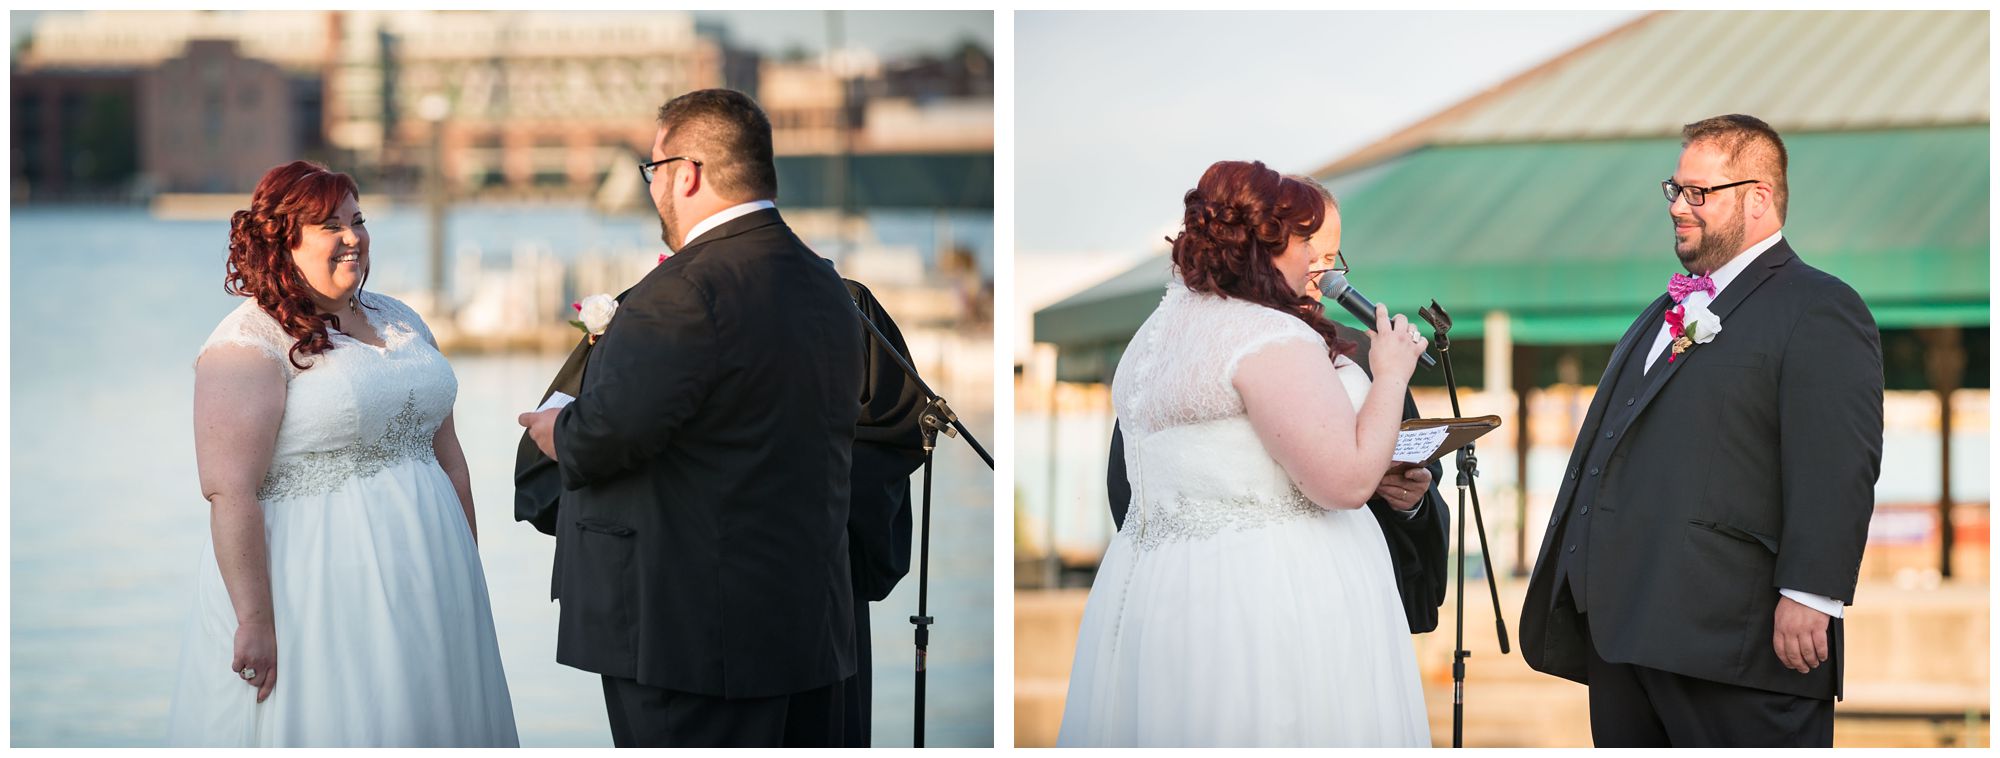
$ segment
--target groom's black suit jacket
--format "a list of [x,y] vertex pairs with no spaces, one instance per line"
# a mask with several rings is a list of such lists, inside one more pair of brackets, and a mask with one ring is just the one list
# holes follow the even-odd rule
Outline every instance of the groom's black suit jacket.
[[[1438,489],[1442,470],[1441,461],[1428,465],[1434,480],[1412,512],[1396,511],[1384,498],[1372,498],[1366,505],[1381,527],[1389,551],[1406,619],[1412,633],[1425,633],[1435,630],[1439,622],[1438,612],[1445,595],[1450,511]],[[1126,468],[1122,430],[1114,423],[1107,473],[1107,491],[1114,523],[1121,528],[1132,496]],[[1335,322],[1336,331],[1344,338],[1358,342],[1359,348],[1351,358],[1369,373],[1368,352],[1371,344],[1366,333]],[[1406,391],[1403,419],[1421,418],[1412,395]]]
[[[1865,304],[1847,284],[1806,264],[1782,241],[1752,261],[1709,307],[1724,327],[1714,339],[1644,373],[1644,352],[1653,346],[1670,300],[1654,300],[1617,344],[1579,433],[1531,579],[1519,626],[1523,657],[1535,669],[1587,684],[1588,638],[1604,659],[1745,687],[1821,699],[1834,699],[1840,691],[1840,620],[1830,621],[1832,660],[1805,675],[1784,668],[1773,650],[1774,613],[1781,587],[1852,602],[1880,467],[1883,427],[1883,373],[1878,331]],[[1555,571],[1572,544],[1588,555],[1582,604]],[[1576,505],[1582,488],[1595,488],[1589,514]]]
[[[867,345],[860,416],[857,425],[853,459],[851,509],[849,525],[851,565],[857,600],[882,601],[908,572],[911,556],[912,520],[909,477],[923,463],[922,438],[918,423],[923,406],[920,390],[882,346],[859,325]],[[515,518],[553,537],[562,484],[556,465],[544,455],[525,432],[517,447]],[[866,286],[848,279],[847,288],[861,310],[891,341],[894,349],[907,358],[909,351],[895,322]],[[541,397],[544,401],[556,391],[575,397],[580,391],[583,369],[594,345],[581,338]]]
[[660,688],[717,697],[748,698],[788,694],[827,686],[856,672],[848,537],[850,468],[860,406],[863,351],[852,300],[837,274],[791,233],[776,210],[761,210],[720,225],[657,267],[625,294],[609,327],[593,349],[580,346],[570,363],[581,364],[575,402],[558,415],[554,432],[561,492],[552,516],[532,498],[551,478],[517,470],[517,516],[551,528],[557,538],[553,594],[561,600],[557,660],[563,664]]

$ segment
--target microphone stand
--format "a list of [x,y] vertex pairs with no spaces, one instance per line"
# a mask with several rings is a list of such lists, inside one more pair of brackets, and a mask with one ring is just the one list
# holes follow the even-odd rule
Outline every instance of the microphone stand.
[[919,375],[914,367],[855,302],[855,313],[880,346],[917,385],[926,401],[920,419],[924,451],[919,566],[919,589],[917,614],[909,618],[915,629],[915,680],[913,715],[913,747],[924,747],[929,626],[936,622],[927,612],[933,457],[937,434],[941,432],[948,437],[962,437],[990,469],[994,466],[992,457],[963,424],[949,406]]
[[[1473,443],[1468,443],[1456,451],[1458,504],[1458,546],[1455,627],[1456,638],[1452,672],[1453,678],[1453,724],[1452,747],[1463,748],[1463,732],[1465,659],[1471,656],[1464,643],[1466,503],[1469,493],[1494,611],[1501,655],[1510,651],[1504,618],[1501,610],[1476,487],[1477,461]],[[1448,333],[1452,325],[1451,316],[1433,299],[1429,306],[1419,309],[1419,316],[1434,327],[1433,343],[1442,362],[1454,419],[1462,416],[1451,358]]]

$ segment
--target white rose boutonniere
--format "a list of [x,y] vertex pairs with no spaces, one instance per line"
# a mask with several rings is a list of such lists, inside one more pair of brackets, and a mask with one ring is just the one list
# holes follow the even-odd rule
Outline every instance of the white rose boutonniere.
[[1695,344],[1705,344],[1711,342],[1722,329],[1720,319],[1704,305],[1690,303],[1686,305],[1683,320],[1688,334]]
[[605,332],[618,307],[618,301],[606,294],[595,294],[571,305],[578,312],[578,319],[568,322],[586,333],[591,344]]
[[1703,304],[1684,303],[1666,313],[1666,319],[1672,336],[1670,362],[1696,345],[1710,343],[1722,330],[1721,320]]

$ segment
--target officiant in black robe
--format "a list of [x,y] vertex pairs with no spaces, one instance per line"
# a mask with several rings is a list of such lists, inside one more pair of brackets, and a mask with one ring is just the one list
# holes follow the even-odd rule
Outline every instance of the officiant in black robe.
[[[925,401],[922,391],[865,325],[858,324],[866,347],[862,404],[853,449],[851,504],[848,529],[858,672],[844,683],[847,747],[867,747],[870,743],[872,668],[869,603],[885,599],[910,569],[912,541],[911,475],[922,465],[924,456],[920,420]],[[891,342],[895,351],[907,359],[910,353],[897,325],[865,285],[845,279],[846,286],[862,312]]]

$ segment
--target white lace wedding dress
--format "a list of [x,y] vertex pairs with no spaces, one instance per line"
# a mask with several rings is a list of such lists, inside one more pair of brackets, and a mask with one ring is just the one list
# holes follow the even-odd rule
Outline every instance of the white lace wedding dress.
[[[1102,560],[1082,619],[1059,742],[1063,746],[1430,746],[1424,699],[1411,640],[1380,526],[1366,509],[1328,511],[1306,499],[1261,443],[1231,382],[1243,357],[1287,340],[1324,347],[1321,337],[1298,318],[1252,303],[1189,291],[1175,280],[1157,311],[1139,329],[1121,360],[1113,385],[1113,404],[1124,431],[1127,471],[1133,495],[1126,519]],[[1357,407],[1368,390],[1367,374],[1343,357],[1336,370]]]
[[333,348],[299,372],[285,358],[294,340],[251,300],[224,318],[203,346],[246,345],[262,351],[283,367],[287,380],[286,404],[270,468],[257,494],[264,510],[277,642],[277,681],[265,703],[255,703],[255,690],[230,670],[236,618],[209,540],[203,550],[170,718],[169,744],[208,746],[517,746],[518,740],[481,563],[455,490],[435,459],[432,437],[453,406],[458,382],[417,314],[392,297],[363,293],[364,312],[385,344],[381,349],[334,331]]

